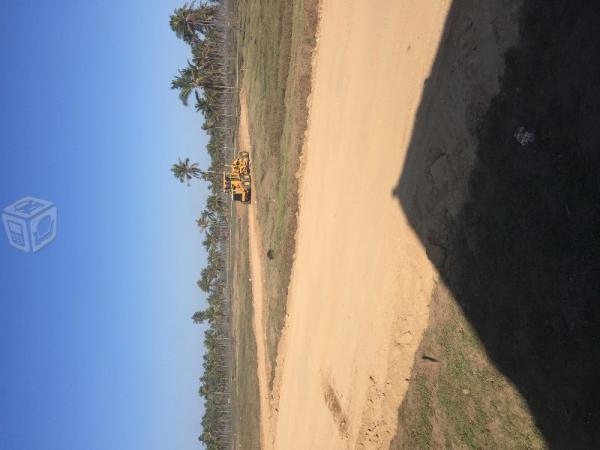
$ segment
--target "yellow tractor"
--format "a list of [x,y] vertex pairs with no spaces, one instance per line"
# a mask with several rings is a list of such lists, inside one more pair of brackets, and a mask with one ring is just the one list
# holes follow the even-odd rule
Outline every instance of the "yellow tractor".
[[223,173],[223,192],[230,192],[232,200],[247,203],[250,201],[251,189],[250,162],[248,152],[239,152],[238,156],[232,161],[230,173]]

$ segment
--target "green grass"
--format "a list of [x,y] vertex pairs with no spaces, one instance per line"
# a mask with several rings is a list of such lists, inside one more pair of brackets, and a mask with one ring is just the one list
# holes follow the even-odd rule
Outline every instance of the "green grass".
[[253,158],[252,162],[255,190],[253,197],[257,202],[258,217],[265,252],[272,250],[274,257],[273,262],[264,257],[267,306],[267,349],[271,367],[275,366],[277,345],[285,317],[288,287],[293,259],[296,224],[297,196],[297,181],[295,175],[298,169],[307,114],[306,102],[310,87],[310,57],[316,29],[317,2],[313,0],[254,0],[238,5],[241,28],[240,45],[240,58],[242,62],[242,84],[247,94],[251,134],[253,146]]
[[429,384],[427,379],[422,375],[418,375],[413,382],[419,398],[422,403],[415,418],[414,426],[410,431],[411,436],[417,448],[431,448],[432,428],[431,419],[432,413],[432,396],[431,387]]
[[[391,448],[457,448],[480,449],[484,448],[527,449],[545,448],[544,442],[531,417],[523,400],[513,385],[497,371],[487,356],[479,339],[447,291],[439,286],[431,305],[431,316],[429,325],[417,354],[408,393],[399,411],[398,433]],[[423,360],[423,354],[435,358],[437,362]]]
[[234,214],[234,222],[232,242],[232,251],[233,259],[232,263],[234,316],[233,316],[235,335],[235,372],[233,409],[234,425],[234,448],[245,449],[260,449],[260,402],[256,369],[257,361],[256,343],[251,320],[253,316],[248,251],[247,218],[245,214],[239,215]]

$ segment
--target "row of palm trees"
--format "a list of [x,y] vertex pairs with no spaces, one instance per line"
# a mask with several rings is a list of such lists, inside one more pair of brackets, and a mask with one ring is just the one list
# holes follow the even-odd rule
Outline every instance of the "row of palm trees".
[[211,161],[210,168],[203,170],[188,158],[180,158],[171,168],[174,177],[183,183],[189,184],[193,179],[202,179],[209,182],[210,190],[205,209],[197,220],[197,224],[204,237],[203,244],[207,253],[207,264],[201,272],[197,287],[206,293],[208,307],[193,314],[192,320],[196,323],[208,325],[205,335],[205,353],[199,391],[205,402],[205,413],[202,419],[202,433],[199,438],[207,449],[230,448],[232,441],[232,400],[233,348],[231,338],[231,305],[230,284],[228,279],[230,223],[230,203],[225,200],[214,175],[222,172],[231,155],[235,117],[235,91],[233,79],[233,57],[234,51],[230,33],[232,18],[226,0],[185,3],[175,10],[169,22],[175,35],[190,45],[191,57],[186,66],[178,71],[171,84],[171,88],[178,91],[180,100],[187,106],[190,98],[195,99],[195,109],[204,116],[202,128],[210,136],[207,148]]

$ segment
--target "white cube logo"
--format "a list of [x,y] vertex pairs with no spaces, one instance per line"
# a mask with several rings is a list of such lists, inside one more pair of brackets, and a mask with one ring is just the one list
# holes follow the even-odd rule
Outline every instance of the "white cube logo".
[[25,197],[6,207],[2,214],[2,219],[9,243],[14,247],[25,252],[36,252],[54,240],[56,236],[57,218],[57,210],[53,203],[49,201],[31,197]]

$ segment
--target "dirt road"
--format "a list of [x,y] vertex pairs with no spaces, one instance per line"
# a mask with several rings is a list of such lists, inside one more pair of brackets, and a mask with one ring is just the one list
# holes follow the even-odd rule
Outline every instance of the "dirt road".
[[395,433],[397,409],[405,393],[415,352],[428,319],[428,305],[436,274],[392,193],[401,172],[423,86],[431,68],[449,6],[449,0],[423,1],[407,0],[323,0],[319,36],[315,57],[309,123],[305,143],[303,180],[301,184],[296,254],[289,294],[288,317],[281,342],[275,379],[275,404],[270,433],[276,449],[386,448]]
[[271,449],[271,443],[270,439],[271,433],[269,429],[270,417],[269,393],[268,388],[269,373],[267,367],[267,356],[265,340],[263,285],[263,273],[261,257],[260,233],[254,207],[251,205],[248,210],[250,260],[252,279],[253,311],[253,328],[257,341],[257,369],[259,384],[260,405],[261,419],[261,445],[264,450]]
[[[248,219],[249,245],[253,310],[252,322],[257,348],[257,372],[259,383],[261,438],[261,448],[267,450],[271,449],[271,433],[269,428],[270,420],[270,412],[268,382],[269,378],[267,353],[266,349],[264,319],[264,290],[263,281],[264,273],[261,260],[262,248],[255,208],[251,203],[248,207]],[[240,119],[238,135],[239,151],[246,151],[252,154],[248,116],[247,101],[243,88],[240,93]]]

